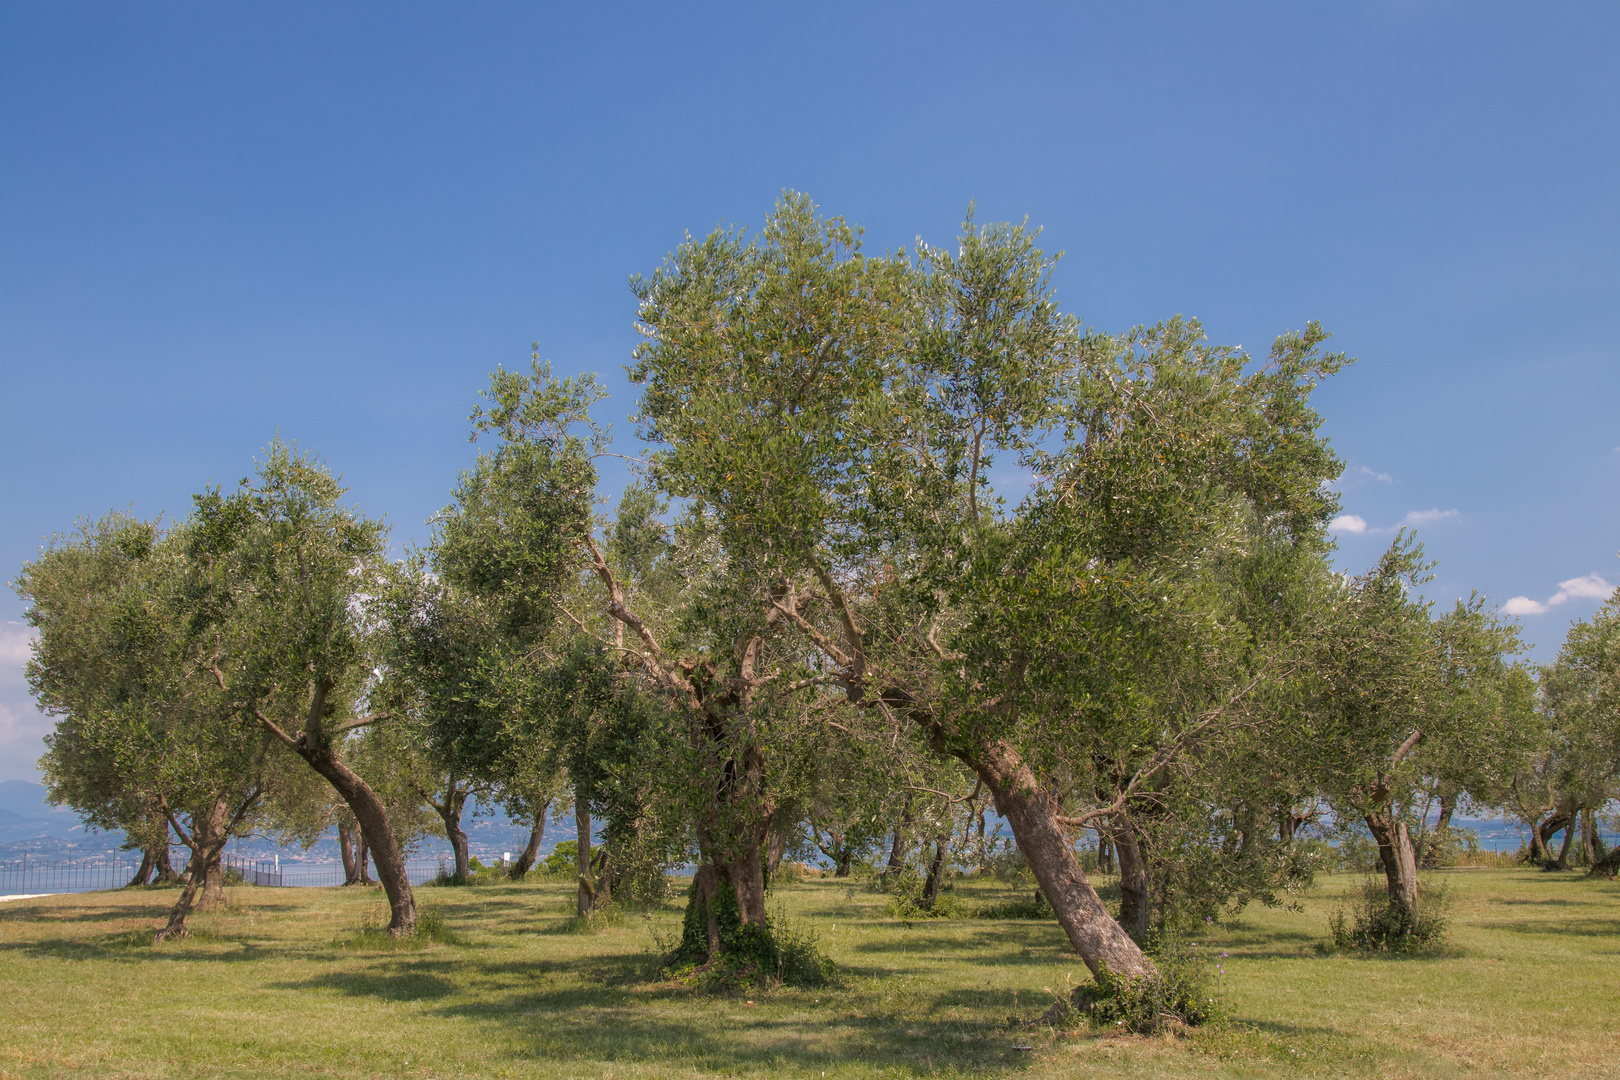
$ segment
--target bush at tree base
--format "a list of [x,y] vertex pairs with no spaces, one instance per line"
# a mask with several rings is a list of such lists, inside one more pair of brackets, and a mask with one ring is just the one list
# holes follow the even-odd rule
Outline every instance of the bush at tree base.
[[816,949],[813,936],[798,931],[778,914],[769,918],[765,924],[742,924],[734,893],[728,888],[720,888],[712,901],[719,937],[719,955],[709,957],[708,908],[696,902],[696,882],[694,882],[683,924],[681,941],[668,958],[664,974],[674,980],[695,982],[715,992],[730,992],[766,983],[813,987],[827,985],[836,979],[836,967]]
[[1364,952],[1417,953],[1439,949],[1445,943],[1449,921],[1448,900],[1443,886],[1426,889],[1415,911],[1392,900],[1384,883],[1369,879],[1361,885],[1359,897],[1330,916],[1329,924],[1334,948]]
[[[1196,944],[1166,935],[1149,947],[1159,974],[1135,978],[1115,975],[1102,965],[1093,983],[1078,986],[1069,997],[1074,1010],[1095,1028],[1150,1035],[1176,1025],[1199,1026],[1220,1019],[1220,1007],[1212,992],[1210,963]],[[1056,1009],[1047,1016],[1064,1015]]]

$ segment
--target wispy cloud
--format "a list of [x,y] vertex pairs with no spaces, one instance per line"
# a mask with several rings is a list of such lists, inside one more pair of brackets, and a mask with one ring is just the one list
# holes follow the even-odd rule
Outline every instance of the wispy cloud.
[[33,639],[33,630],[21,623],[9,621],[0,624],[0,685],[11,685],[20,686],[24,684],[23,669],[31,655],[30,644]]
[[1454,520],[1460,517],[1460,513],[1456,508],[1442,511],[1435,507],[1428,510],[1410,512],[1400,521],[1399,526],[1410,527],[1432,524],[1442,521]]
[[1594,573],[1559,582],[1558,590],[1544,602],[1537,601],[1525,596],[1512,597],[1503,604],[1501,609],[1503,613],[1516,616],[1541,614],[1553,607],[1578,599],[1606,600],[1615,590],[1615,586],[1598,574]]
[[1364,465],[1346,468],[1335,480],[1325,482],[1324,486],[1330,488],[1345,488],[1359,486],[1370,481],[1387,484],[1391,484],[1395,482],[1391,474],[1377,471]]
[[1461,519],[1460,511],[1456,509],[1443,510],[1433,508],[1409,512],[1396,524],[1388,526],[1377,526],[1369,524],[1363,517],[1353,514],[1342,514],[1332,520],[1329,525],[1331,531],[1355,535],[1393,533],[1402,528],[1412,528]]

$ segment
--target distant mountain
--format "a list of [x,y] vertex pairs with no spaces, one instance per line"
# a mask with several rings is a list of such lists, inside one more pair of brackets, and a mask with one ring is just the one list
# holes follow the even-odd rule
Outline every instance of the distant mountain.
[[67,808],[51,806],[47,799],[47,789],[42,785],[22,780],[13,779],[0,782],[0,811],[7,811],[25,818],[47,817],[61,815],[73,817],[73,812]]
[[20,779],[0,782],[0,856],[10,858],[25,849],[31,852],[55,852],[65,854],[82,849],[116,848],[123,840],[123,833],[90,833],[73,810],[65,807],[53,807],[46,801],[46,787]]

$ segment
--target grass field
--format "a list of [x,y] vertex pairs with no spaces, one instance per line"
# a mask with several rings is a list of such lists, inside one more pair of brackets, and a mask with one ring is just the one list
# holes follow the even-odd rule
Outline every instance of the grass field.
[[[1331,912],[1357,878],[1328,878],[1295,913],[1255,908],[1208,940],[1230,954],[1220,986],[1232,1020],[1215,1028],[1148,1038],[1009,1026],[1009,1017],[1032,1018],[1053,1000],[1050,988],[1087,975],[1052,922],[951,920],[905,923],[884,915],[884,895],[830,879],[783,887],[773,901],[842,967],[843,986],[815,991],[783,989],[732,999],[654,980],[656,941],[676,931],[677,905],[583,933],[569,933],[570,889],[555,882],[418,891],[454,940],[399,949],[364,929],[383,915],[380,892],[349,889],[231,889],[229,911],[197,916],[190,939],[157,947],[148,943],[174,894],[166,889],[87,894],[0,903],[0,1077],[596,1077],[1092,1077],[1449,1076],[1620,1077],[1620,884],[1525,870],[1441,871],[1456,904],[1451,949],[1438,958],[1396,959],[1317,954]],[[995,884],[964,881],[957,889],[970,905],[1009,895]]]

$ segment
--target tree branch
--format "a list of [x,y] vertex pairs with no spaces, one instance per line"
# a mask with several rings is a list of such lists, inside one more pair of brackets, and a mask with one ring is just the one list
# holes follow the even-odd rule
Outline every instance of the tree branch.
[[263,726],[288,747],[296,751],[300,748],[297,740],[290,736],[280,727],[266,716],[259,709],[254,709],[255,716]]

